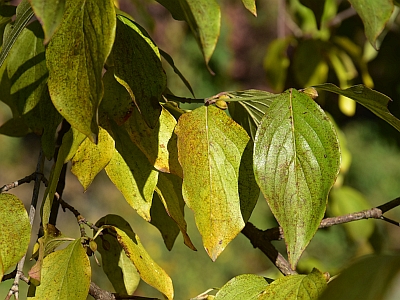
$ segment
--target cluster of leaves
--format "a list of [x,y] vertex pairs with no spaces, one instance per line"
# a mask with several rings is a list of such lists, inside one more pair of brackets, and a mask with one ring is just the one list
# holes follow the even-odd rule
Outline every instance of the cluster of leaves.
[[[83,234],[81,238],[73,239],[64,236],[49,222],[52,204],[63,165],[71,161],[72,171],[86,190],[102,169],[137,213],[160,230],[167,248],[171,249],[179,232],[183,235],[185,244],[192,250],[196,250],[188,234],[183,212],[185,204],[192,210],[207,253],[213,261],[243,229],[253,210],[261,190],[284,233],[290,267],[294,270],[302,254],[317,230],[326,210],[328,195],[338,175],[340,167],[339,140],[334,125],[314,100],[315,88],[298,91],[292,88],[278,95],[256,90],[225,92],[201,101],[204,105],[191,111],[179,109],[179,102],[197,101],[171,95],[167,87],[167,79],[161,63],[162,56],[176,69],[171,58],[157,47],[145,30],[128,15],[114,7],[114,1],[57,1],[53,6],[38,0],[23,0],[17,8],[3,4],[0,22],[3,38],[0,56],[0,99],[10,107],[13,117],[0,127],[0,133],[12,136],[23,136],[30,132],[40,135],[43,153],[49,160],[55,156],[55,134],[60,122],[68,122],[72,127],[63,137],[42,203],[41,216],[44,231],[34,255],[37,261],[29,274],[32,285],[30,296],[35,299],[72,298],[85,300],[90,286],[91,271],[86,247],[101,254],[103,269],[119,294],[133,294],[140,278],[158,290],[168,299],[173,299],[172,281],[162,268],[153,261],[128,223],[119,216],[107,215],[96,222],[93,239]],[[326,287],[327,278],[317,269],[308,274],[287,276],[269,284],[264,278],[253,275],[245,275],[234,278],[219,291],[214,299],[252,299],[259,296],[263,299],[317,299]],[[31,235],[28,216],[19,199],[9,193],[0,196],[2,230],[0,256],[0,277],[26,253]],[[176,19],[186,21],[200,45],[207,66],[219,36],[220,10],[215,1],[182,0],[178,1],[159,0]],[[400,131],[400,121],[387,110],[389,98],[362,85],[341,89],[330,83],[314,87],[348,97],[359,102]],[[379,25],[369,26],[372,15],[357,1],[351,1],[366,25],[366,35],[373,45],[390,16],[378,17]],[[245,6],[255,15],[255,1],[244,1]],[[70,245],[60,251],[55,248],[68,240]],[[29,22],[34,14],[39,21]],[[19,244],[13,237],[17,231]],[[244,286],[247,294],[242,294]]]

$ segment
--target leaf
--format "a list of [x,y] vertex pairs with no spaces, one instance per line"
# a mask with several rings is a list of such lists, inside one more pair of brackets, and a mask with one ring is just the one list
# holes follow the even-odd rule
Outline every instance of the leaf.
[[237,299],[256,300],[261,293],[267,288],[268,284],[266,278],[253,274],[244,274],[235,277],[228,281],[218,292],[215,296],[214,300],[226,300]]
[[2,193],[0,196],[0,225],[1,229],[0,234],[0,282],[3,277],[4,273],[11,267],[17,264],[18,262],[27,252],[30,240],[31,228],[27,212],[22,202],[14,195],[6,193]]
[[163,108],[159,117],[159,121],[154,128],[150,128],[145,122],[137,109],[133,107],[132,115],[124,125],[131,139],[146,156],[151,164],[158,170],[162,172],[171,173],[182,177],[182,169],[178,162],[177,143],[177,138],[174,133],[174,129],[177,123],[175,119],[167,110]]
[[[99,115],[104,114],[106,115],[117,123],[117,125],[121,125],[129,119],[132,114],[135,103],[131,97],[126,89],[115,79],[114,74],[114,68],[110,67],[105,73],[103,77],[104,89],[104,95],[100,105],[99,111]],[[100,121],[102,120],[100,116]]]
[[[266,288],[264,293],[257,299],[264,300],[313,300],[317,299],[322,293],[326,287],[326,280],[323,274],[318,270],[314,268],[310,274],[306,275],[289,275],[278,279],[274,281]],[[347,299],[346,297],[342,299]]]
[[31,131],[22,118],[13,118],[3,123],[0,127],[0,134],[2,134],[13,137],[22,137],[26,135],[31,132]]
[[307,0],[300,0],[300,3],[309,8],[312,10],[315,16],[316,21],[319,28],[321,27],[322,16],[323,16],[325,4],[326,1],[324,0],[317,1]]
[[82,185],[85,191],[92,182],[98,173],[105,168],[112,158],[115,150],[114,145],[114,141],[107,131],[100,127],[99,136],[97,145],[86,139],[81,143],[72,159],[72,165],[71,172],[77,177],[79,181]]
[[54,252],[45,257],[43,261],[41,283],[36,289],[35,299],[50,299],[55,300],[60,299],[80,299],[85,300],[88,294],[91,276],[90,262],[82,245],[81,244],[81,239],[77,239],[69,245],[65,249]]
[[400,120],[391,114],[387,107],[389,102],[391,99],[385,95],[369,88],[363,85],[355,85],[346,89],[341,89],[334,85],[329,83],[319,85],[315,85],[314,88],[318,89],[332,92],[341,95],[345,96],[352,99],[365,107],[379,117],[384,120],[395,128],[400,132]]
[[257,12],[255,0],[242,0],[243,4],[246,8],[249,11],[255,16],[257,16]]
[[34,15],[32,9],[28,0],[22,0],[18,6],[16,12],[16,17],[14,25],[8,25],[9,29],[4,32],[3,41],[2,47],[0,51],[0,67],[2,66],[8,54],[18,37],[21,32]]
[[362,0],[349,0],[349,1],[361,18],[363,22],[365,29],[365,34],[367,38],[373,47],[378,51],[377,40],[378,36],[381,34],[386,24],[389,20],[394,8],[393,2],[390,0],[374,0],[370,1]]
[[110,179],[122,194],[130,206],[136,210],[139,215],[147,221],[150,221],[150,211],[154,189],[157,183],[158,173],[148,161],[144,155],[136,145],[132,143],[127,133],[124,129],[113,124],[112,128],[116,147],[116,149],[111,160],[105,169],[107,174]]
[[371,256],[365,257],[344,270],[340,275],[329,283],[328,287],[321,296],[320,299],[329,300],[337,299],[356,300],[361,299],[366,300],[385,299],[387,300],[394,299],[390,292],[397,288],[399,284],[395,280],[398,276],[400,268],[400,257],[391,255],[380,255],[378,256]]
[[[361,193],[354,189],[348,186],[343,186],[339,188],[333,188],[330,194],[330,208],[333,214],[337,216],[345,215],[351,213],[362,211],[370,208],[370,204]],[[350,237],[355,241],[362,242],[367,241],[372,234],[374,230],[374,224],[373,220],[359,220],[356,222],[351,222],[343,224]]]
[[175,221],[183,235],[185,245],[191,249],[196,251],[197,250],[193,244],[187,232],[187,226],[186,222],[184,218],[184,200],[182,196],[182,179],[178,177],[171,174],[159,173],[158,181],[156,191],[160,199],[163,204],[166,211],[171,218]]
[[[115,236],[108,234],[106,230],[102,230],[103,235],[99,235],[95,240],[98,245],[98,251],[100,252],[102,259],[102,266],[105,273],[112,284],[116,292],[121,295],[132,295],[135,291],[140,281],[140,275],[135,267],[125,253]],[[132,230],[128,222],[118,215],[107,215],[96,222],[96,226],[100,227],[104,225],[112,225],[124,230]]]
[[159,51],[157,47],[149,37],[146,31],[134,22],[122,15],[117,15],[117,26],[115,42],[113,47],[112,54],[115,76],[118,82],[126,88],[146,123],[152,128],[156,126],[161,111],[161,107],[159,103],[162,94],[166,87],[166,76],[161,63]]
[[256,134],[254,150],[254,171],[256,179],[275,217],[283,229],[291,267],[294,269],[302,253],[316,232],[323,217],[326,207],[328,194],[338,174],[340,165],[340,153],[338,139],[332,123],[319,106],[308,96],[291,88],[276,98],[263,118]]
[[144,281],[158,290],[169,299],[173,299],[173,289],[172,282],[170,278],[161,267],[157,265],[149,255],[142,245],[138,236],[133,232],[127,229],[120,229],[115,226],[105,225],[98,231],[98,233],[105,229],[114,231],[118,241],[124,250],[127,256],[136,267],[141,277]]
[[113,45],[115,33],[115,17],[114,4],[113,0],[100,1],[90,0],[83,2],[67,0],[63,20],[47,47],[46,58],[49,75],[48,85],[53,104],[62,116],[75,128],[90,138],[93,143],[96,139],[98,134],[97,113],[99,104],[103,95],[102,74],[103,67]]
[[167,213],[157,193],[153,193],[153,199],[152,204],[150,212],[151,216],[151,221],[149,222],[159,230],[161,234],[165,244],[168,250],[171,251],[175,241],[180,231],[177,225],[173,220]]
[[58,28],[62,21],[63,16],[65,8],[65,4],[66,0],[30,0],[31,5],[35,15],[42,24],[45,35],[44,43],[47,44],[50,40]]
[[233,119],[243,127],[252,138],[254,140],[257,129],[260,123],[262,118],[272,102],[274,98],[279,96],[265,91],[255,90],[245,90],[247,91],[236,92],[228,93],[229,99],[225,100],[231,102],[229,105],[229,111]]
[[175,131],[178,137],[178,157],[183,170],[183,196],[188,207],[193,210],[197,226],[202,236],[204,246],[210,258],[214,261],[229,243],[241,230],[245,226],[241,213],[238,186],[239,168],[242,154],[248,142],[249,138],[245,131],[222,111],[214,106],[207,107],[203,106],[181,116]]

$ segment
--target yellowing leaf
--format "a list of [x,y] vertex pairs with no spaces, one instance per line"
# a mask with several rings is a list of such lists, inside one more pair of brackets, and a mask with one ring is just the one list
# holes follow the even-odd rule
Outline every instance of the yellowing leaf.
[[61,115],[74,127],[95,142],[98,133],[97,114],[98,107],[103,94],[103,86],[101,81],[103,66],[110,52],[114,41],[116,21],[114,7],[114,1],[110,0],[99,1],[89,0],[84,2],[67,0],[63,20],[58,30],[54,35],[46,50],[46,58],[49,75],[48,86],[53,103]]
[[[95,240],[98,246],[97,250],[100,252],[102,260],[102,267],[105,273],[112,284],[116,292],[121,295],[132,295],[135,291],[140,281],[140,275],[135,266],[126,255],[122,247],[117,240],[115,236],[108,234],[106,230],[102,230],[103,235],[99,235]],[[113,225],[123,230],[132,230],[128,222],[125,221],[122,217],[115,215],[107,215],[96,222],[96,226],[100,227],[104,225]]]
[[72,167],[71,171],[78,179],[82,185],[85,191],[91,183],[95,177],[110,161],[113,156],[114,152],[114,141],[107,131],[101,128],[100,129],[99,136],[97,145],[86,139],[80,145],[72,159]]
[[131,116],[124,126],[127,130],[131,139],[141,150],[146,156],[150,162],[158,170],[162,172],[172,173],[181,177],[182,177],[182,170],[178,161],[177,144],[177,140],[174,129],[177,123],[175,119],[167,110],[163,108],[158,123],[154,128],[150,128],[144,121],[142,117],[136,108],[134,108]]
[[261,276],[253,274],[243,274],[233,278],[229,281],[219,290],[214,299],[215,300],[220,300],[243,299],[252,300],[258,299],[258,296],[267,288],[268,284],[267,279]]
[[150,211],[153,194],[157,183],[158,173],[140,150],[130,139],[128,133],[122,128],[113,123],[113,131],[116,147],[116,149],[111,160],[105,169],[109,178],[120,191],[130,206],[136,210],[139,215],[147,221],[150,221]]
[[127,256],[136,267],[141,277],[144,281],[158,290],[169,299],[173,299],[173,288],[171,279],[159,265],[157,265],[144,248],[140,241],[139,237],[133,232],[127,228],[120,229],[115,226],[105,225],[101,227],[100,231],[105,229],[110,230],[115,232],[118,241],[124,250]]
[[0,195],[0,229],[1,227],[0,235],[0,280],[9,268],[16,265],[19,260],[24,256],[28,249],[30,238],[31,228],[27,212],[22,202],[15,196],[11,194],[4,193]]
[[183,170],[183,196],[187,205],[193,210],[197,226],[202,236],[204,246],[211,259],[215,260],[228,244],[241,230],[245,225],[242,217],[238,189],[239,168],[242,155],[249,139],[244,129],[237,124],[222,111],[214,106],[204,106],[181,116],[176,127],[176,133],[178,137],[178,151],[179,161]]
[[89,259],[81,243],[81,239],[77,239],[69,245],[65,249],[54,252],[45,257],[43,261],[41,283],[36,289],[35,299],[41,300],[46,299],[58,300],[69,299],[83,300],[87,299],[91,276],[91,271]]
[[262,300],[316,300],[322,293],[326,287],[326,280],[323,274],[317,269],[313,269],[311,273],[307,275],[289,275],[278,279],[272,282],[265,290],[257,299]]
[[328,194],[339,172],[340,160],[340,155],[338,139],[333,126],[328,118],[319,106],[308,96],[293,89],[290,89],[274,99],[262,120],[256,134],[254,152],[254,170],[257,182],[279,224],[283,228],[290,264],[294,269],[302,253],[316,232],[323,217],[326,207]]

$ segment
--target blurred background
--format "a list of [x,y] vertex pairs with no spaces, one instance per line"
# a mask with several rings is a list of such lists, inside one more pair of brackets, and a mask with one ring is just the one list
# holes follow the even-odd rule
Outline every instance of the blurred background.
[[[351,85],[362,83],[389,96],[393,100],[388,107],[395,116],[400,117],[400,36],[398,12],[397,8],[379,40],[380,50],[376,52],[366,40],[362,23],[347,1],[326,0],[324,15],[319,26],[312,12],[297,0],[287,1],[279,0],[257,1],[258,18],[246,10],[241,1],[220,0],[222,23],[220,38],[210,63],[215,75],[211,75],[205,66],[201,52],[187,25],[183,22],[174,20],[166,9],[155,1],[133,0],[120,0],[120,9],[132,15],[149,33],[158,46],[171,55],[176,65],[191,84],[197,98],[209,97],[223,91],[242,90],[253,88],[279,93],[289,87],[302,88],[318,83],[329,82],[345,88]],[[85,193],[74,175],[67,171],[67,181],[63,198],[93,224],[106,213],[119,214],[129,222],[151,256],[172,277],[176,299],[190,299],[210,288],[220,287],[235,275],[253,273],[276,279],[279,274],[269,260],[242,235],[238,236],[215,262],[211,261],[204,250],[190,210],[186,208],[188,232],[198,251],[194,252],[184,245],[182,237],[178,237],[171,252],[167,250],[158,230],[138,216],[102,171]],[[335,216],[377,206],[400,196],[400,133],[364,108],[336,95],[321,92],[316,100],[333,118],[339,131],[343,160],[341,173],[329,199],[327,216]],[[300,260],[299,271],[308,272],[314,267],[334,275],[359,256],[371,253],[391,253],[400,251],[399,227],[376,220],[362,220],[355,223],[319,230]],[[32,134],[23,138],[16,138],[0,135],[0,186],[18,180],[35,171],[41,139]],[[261,229],[273,228],[276,224],[265,200],[261,197],[249,221]],[[193,97],[168,64],[163,64],[168,78],[168,87],[176,96]],[[71,213],[59,211],[58,227],[65,235],[76,238],[80,235],[78,226],[73,226],[75,219]],[[112,290],[112,286],[92,257],[93,282],[105,289]],[[11,190],[29,207],[33,182]],[[151,297],[162,297],[158,292],[141,281],[136,294]],[[0,101],[0,125],[12,116],[6,105]],[[387,217],[400,221],[400,207],[387,213]],[[4,296],[11,282],[1,284],[0,294]],[[284,242],[274,242],[277,248],[284,252]],[[46,174],[49,174],[52,162],[46,162]],[[37,232],[38,220],[32,232]],[[184,105],[187,110],[196,106]],[[21,283],[22,291],[27,287]]]

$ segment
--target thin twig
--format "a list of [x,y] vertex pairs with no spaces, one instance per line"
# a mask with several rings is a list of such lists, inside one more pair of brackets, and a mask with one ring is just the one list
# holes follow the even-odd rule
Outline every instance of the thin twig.
[[0,188],[0,193],[6,192],[23,184],[28,183],[29,183],[37,178],[37,176],[44,176],[42,175],[44,174],[35,172],[17,181],[7,184]]
[[139,296],[127,295],[118,295],[102,289],[94,283],[92,281],[90,284],[89,293],[94,299],[99,300],[109,300],[126,299],[147,300],[161,300],[158,298],[152,298]]
[[248,222],[243,229],[242,232],[250,241],[255,248],[259,248],[273,263],[283,275],[290,275],[297,274],[297,272],[291,269],[290,265],[286,259],[278,252],[269,240],[265,238],[264,231],[261,230],[255,227],[252,223]]
[[[42,151],[40,151],[35,173],[35,181],[30,208],[29,219],[31,227],[32,227],[34,221],[37,203],[40,189],[40,185],[42,181],[43,172],[44,164],[44,156]],[[13,294],[15,299],[18,300],[19,296],[19,280],[24,277],[23,272],[23,268],[26,257],[26,253],[17,264],[15,279],[12,286],[10,289],[6,299],[10,299]]]
[[[399,197],[377,207],[362,211],[348,214],[341,216],[326,218],[321,221],[319,228],[325,228],[341,224],[355,221],[365,219],[377,219],[385,221],[395,225],[400,226],[400,223],[383,216],[384,213],[396,207],[400,206],[400,197]],[[268,229],[263,232],[264,239],[273,240],[280,240],[284,238],[283,231],[281,227],[277,227]]]
[[351,5],[349,8],[338,13],[333,19],[329,21],[328,26],[329,27],[334,27],[340,24],[345,20],[357,14],[357,13],[353,7]]

